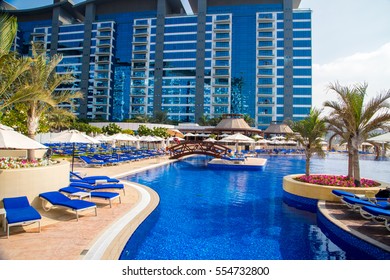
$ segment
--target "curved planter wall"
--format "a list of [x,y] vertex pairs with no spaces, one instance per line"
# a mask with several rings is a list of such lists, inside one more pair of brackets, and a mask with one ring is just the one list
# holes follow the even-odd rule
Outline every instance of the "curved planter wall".
[[26,168],[20,169],[0,170],[0,204],[2,208],[2,199],[6,197],[27,196],[32,205],[39,208],[41,207],[41,202],[38,196],[41,192],[53,191],[66,186],[69,185],[69,180],[70,164],[66,161],[62,161],[57,164],[45,167]]
[[303,174],[294,174],[292,175],[288,175],[283,178],[283,190],[291,194],[302,197],[320,200],[333,201],[338,202],[339,198],[332,194],[332,190],[342,190],[350,192],[357,194],[365,194],[366,191],[370,191],[377,192],[381,189],[386,187],[382,185],[378,187],[366,188],[359,187],[359,188],[344,187],[330,186],[326,186],[320,185],[301,182],[292,179],[299,176]]

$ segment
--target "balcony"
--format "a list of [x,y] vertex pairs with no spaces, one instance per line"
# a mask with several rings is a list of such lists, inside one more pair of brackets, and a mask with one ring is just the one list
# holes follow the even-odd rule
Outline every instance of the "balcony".
[[95,91],[93,94],[94,97],[108,97],[108,92],[100,91]]
[[146,28],[150,26],[149,23],[149,21],[147,20],[136,20],[133,26],[135,28]]
[[273,22],[274,20],[274,16],[271,14],[258,14],[258,19],[257,17],[258,22]]
[[225,32],[223,33],[218,33],[214,34],[217,36],[213,36],[213,41],[216,42],[220,42],[229,41],[231,40],[230,35],[230,33],[225,33]]
[[113,28],[112,26],[105,26],[103,27],[98,27],[98,32],[110,32],[114,29]]
[[112,43],[111,40],[97,40],[96,45],[96,47],[111,47]]
[[258,50],[274,50],[276,48],[276,44],[275,44],[269,39],[267,40],[259,40],[257,47]]
[[146,45],[142,45],[143,47],[144,48],[134,47],[133,50],[133,54],[145,54],[149,52],[149,51]]
[[95,66],[95,70],[94,68],[95,72],[111,72],[108,64],[102,64],[104,65],[98,65],[96,68]]
[[108,40],[112,38],[112,36],[111,32],[101,32],[101,33],[99,32],[96,37],[97,39],[104,40]]
[[271,63],[258,63],[257,68],[274,68],[276,66],[274,62],[269,62]]
[[273,32],[275,29],[275,24],[272,22],[265,23],[261,22],[258,25],[257,31],[260,32]]
[[135,37],[144,37],[149,35],[149,31],[148,28],[134,28],[133,35]]
[[229,23],[231,22],[231,18],[230,15],[217,15],[215,18],[214,22],[220,24],[224,24]]

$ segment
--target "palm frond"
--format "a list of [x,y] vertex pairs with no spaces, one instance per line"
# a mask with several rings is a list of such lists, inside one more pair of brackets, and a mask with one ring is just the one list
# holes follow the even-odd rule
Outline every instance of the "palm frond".
[[14,41],[17,31],[17,19],[16,17],[7,15],[8,14],[1,13],[0,16],[0,56],[8,53]]

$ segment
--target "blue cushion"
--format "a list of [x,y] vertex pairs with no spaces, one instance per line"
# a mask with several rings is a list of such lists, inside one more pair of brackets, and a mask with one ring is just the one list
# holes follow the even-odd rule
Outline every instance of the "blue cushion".
[[343,197],[343,200],[348,203],[353,204],[357,204],[363,206],[373,206],[378,208],[379,207],[384,209],[388,209],[390,208],[390,204],[386,201],[380,201],[375,204],[372,202],[353,197]]
[[363,206],[362,209],[367,212],[371,214],[376,216],[380,215],[385,216],[389,216],[390,218],[390,211],[386,209],[381,208],[373,206]]
[[39,196],[47,200],[48,201],[53,205],[58,206],[62,206],[70,208],[74,210],[79,210],[91,207],[96,206],[96,204],[91,202],[82,200],[76,199],[73,200],[61,193],[56,191],[52,191],[54,192],[48,192],[40,194]]
[[339,190],[332,190],[332,193],[336,195],[337,196],[342,196],[355,197],[355,194],[350,192]]
[[4,207],[7,211],[10,209],[14,209],[18,208],[29,207],[30,205],[30,204],[26,196],[22,196],[20,197],[4,198],[3,201]]
[[107,199],[111,199],[119,196],[119,194],[114,192],[91,192],[91,197],[94,197]]
[[6,218],[8,223],[11,224],[15,223],[32,221],[41,219],[41,216],[37,210],[31,206],[28,206],[30,207],[26,207],[17,209],[12,208],[10,209],[6,209]]
[[65,187],[60,189],[59,191],[69,193],[67,194],[71,194],[83,191],[85,191],[77,187],[69,186],[70,187]]
[[107,184],[91,185],[86,183],[80,182],[71,182],[69,186],[72,187],[76,187],[86,189],[92,191],[96,190],[109,189],[124,189],[124,185],[122,184]]

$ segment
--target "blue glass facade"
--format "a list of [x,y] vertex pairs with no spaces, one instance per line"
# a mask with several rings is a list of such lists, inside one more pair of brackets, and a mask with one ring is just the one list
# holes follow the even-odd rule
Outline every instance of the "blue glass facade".
[[[272,4],[243,4],[206,7],[204,16],[192,15],[163,15],[163,21],[157,17],[160,3],[168,5],[168,1],[158,0],[155,9],[128,11],[104,12],[90,9],[94,21],[60,25],[57,37],[52,38],[52,23],[48,21],[23,22],[20,26],[22,41],[27,41],[30,35],[34,41],[44,41],[49,52],[53,39],[57,45],[56,51],[63,54],[64,58],[57,70],[61,72],[72,71],[77,79],[70,89],[88,91],[86,103],[80,103],[80,108],[87,107],[86,118],[118,121],[146,114],[151,116],[160,110],[167,113],[169,118],[181,122],[196,122],[201,114],[214,118],[226,113],[239,113],[248,114],[255,119],[257,127],[265,128],[273,121],[284,121],[288,110],[294,120],[299,120],[309,113],[311,105],[312,64],[311,53],[311,12],[307,10],[292,10],[292,24],[285,23],[285,1],[276,1]],[[292,52],[285,49],[286,27],[292,26]],[[85,40],[90,40],[90,50],[85,51]],[[90,5],[98,6],[105,1],[92,1]],[[292,70],[286,71],[285,64],[291,62]],[[199,22],[204,19],[204,29],[199,29]],[[204,38],[204,45],[199,45],[199,38]],[[69,89],[62,86],[60,90]]]

